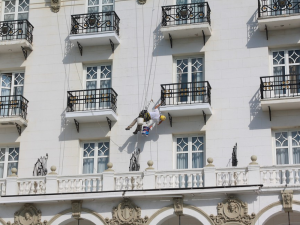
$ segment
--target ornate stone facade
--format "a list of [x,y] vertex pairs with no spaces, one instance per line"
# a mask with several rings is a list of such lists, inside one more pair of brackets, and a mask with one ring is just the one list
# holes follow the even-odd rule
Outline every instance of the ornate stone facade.
[[[36,208],[33,204],[25,204],[19,211],[15,212],[14,217],[14,223],[11,225],[47,225],[47,221],[41,222],[41,211]],[[12,223],[8,222],[7,225],[9,225]]]
[[139,225],[146,224],[148,220],[147,216],[144,217],[146,218],[141,218],[141,209],[132,203],[129,199],[125,198],[118,206],[113,208],[112,216],[112,220],[107,218],[105,220],[107,225]]
[[79,219],[81,215],[82,205],[82,201],[80,200],[76,200],[78,201],[72,201],[72,217],[75,219]]
[[210,215],[210,217],[214,223],[216,225],[230,224],[232,222],[240,223],[242,225],[250,225],[255,218],[255,214],[253,213],[250,215],[248,215],[248,207],[247,203],[245,203],[239,200],[232,197],[229,198],[222,203],[219,203],[217,207],[217,216]]
[[183,199],[181,198],[173,198],[174,208],[174,213],[178,216],[184,215],[183,214]]
[[61,2],[60,0],[52,0],[50,1],[51,5],[51,10],[55,13],[59,12],[60,8]]
[[281,191],[282,195],[282,202],[283,208],[285,212],[291,212],[293,211],[292,208],[293,195],[293,191],[291,190],[284,190],[286,191]]

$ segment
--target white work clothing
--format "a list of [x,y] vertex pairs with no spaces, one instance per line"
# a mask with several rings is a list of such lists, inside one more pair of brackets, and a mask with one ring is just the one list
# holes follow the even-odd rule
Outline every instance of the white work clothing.
[[151,119],[152,120],[156,123],[158,123],[160,119],[160,113],[158,109],[153,110],[155,111],[149,112]]

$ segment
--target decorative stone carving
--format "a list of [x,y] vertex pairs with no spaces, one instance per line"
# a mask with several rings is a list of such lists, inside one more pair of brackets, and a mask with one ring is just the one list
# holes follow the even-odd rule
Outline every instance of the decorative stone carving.
[[[47,221],[41,222],[41,211],[36,208],[33,204],[25,204],[19,211],[15,212],[14,217],[14,223],[11,225],[46,225],[47,223]],[[11,222],[6,223],[9,225],[10,223]]]
[[72,216],[73,218],[78,220],[79,219],[81,215],[82,205],[82,200],[75,200],[77,201],[72,201]]
[[144,5],[145,4],[147,0],[137,0],[138,4]]
[[141,218],[141,209],[132,203],[129,199],[125,198],[118,206],[113,208],[112,216],[112,220],[107,218],[105,220],[107,225],[141,225],[146,224],[148,220],[148,216],[145,216],[145,218]]
[[222,203],[218,203],[217,208],[217,216],[210,215],[210,217],[214,223],[216,225],[221,225],[233,222],[237,222],[244,225],[250,225],[254,220],[256,215],[253,213],[250,215],[248,215],[248,207],[247,203],[245,203],[239,200],[232,197],[228,197],[230,198],[226,200]]
[[291,190],[284,190],[286,191],[281,191],[282,195],[282,204],[285,212],[293,212],[292,207],[293,195],[293,191]]
[[50,0],[51,6],[51,10],[55,13],[59,12],[61,3],[61,0]]
[[183,215],[183,199],[181,198],[173,198],[174,207],[174,211],[177,216],[179,216]]

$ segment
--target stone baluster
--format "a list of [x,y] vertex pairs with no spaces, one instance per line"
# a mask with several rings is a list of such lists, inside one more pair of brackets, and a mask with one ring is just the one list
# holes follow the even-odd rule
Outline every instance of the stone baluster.
[[224,174],[225,175],[225,179],[224,186],[229,186],[229,174],[227,173],[222,173],[222,176]]
[[116,190],[120,190],[120,186],[121,186],[120,182],[120,178],[118,176],[116,179]]
[[97,182],[96,178],[94,178],[92,179],[93,183],[92,191],[95,192],[96,192],[97,186]]
[[2,185],[1,190],[1,196],[5,196],[6,192],[6,184],[5,181]]
[[175,182],[175,188],[179,188],[179,175],[176,175]]
[[241,174],[241,172],[237,172],[236,175],[237,176],[236,179],[236,184],[239,185],[242,183]]
[[174,175],[170,175],[169,183],[169,187],[172,188],[174,187],[174,183],[175,177]]
[[244,185],[248,184],[247,181],[247,173],[245,172],[243,172],[243,183]]
[[167,188],[167,183],[168,185],[167,178],[168,180],[168,175],[165,175],[164,177],[163,184],[163,188]]
[[28,184],[29,182],[30,190],[30,194],[35,194],[36,190],[35,191],[35,186],[38,184],[34,181],[29,181]]
[[39,182],[35,182],[36,186],[36,194],[40,194],[41,192],[42,181],[37,181]]
[[299,184],[299,173],[298,169],[295,169],[295,184]]
[[185,188],[185,176],[186,175],[183,174],[179,175],[181,178],[181,183],[180,188]]
[[287,182],[286,177],[286,170],[281,170],[282,172],[282,185],[285,185],[287,183],[286,180]]
[[287,171],[289,171],[289,185],[294,185],[294,171],[295,170],[291,169]]
[[197,174],[192,174],[193,178],[193,188],[196,188],[197,186]]
[[222,186],[222,173],[217,173],[217,186]]
[[102,191],[103,189],[103,184],[102,177],[100,177],[99,180],[99,187],[98,191]]
[[186,176],[188,177],[188,180],[187,185],[188,183],[187,187],[190,188],[192,187],[192,174],[187,174]]
[[276,181],[276,185],[279,185],[280,183],[280,175],[278,174],[280,174],[279,170],[276,170],[276,178],[275,176]]

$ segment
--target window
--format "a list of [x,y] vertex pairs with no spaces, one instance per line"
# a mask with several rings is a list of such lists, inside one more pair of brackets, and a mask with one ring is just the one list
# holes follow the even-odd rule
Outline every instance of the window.
[[176,146],[175,153],[176,169],[186,169],[203,168],[204,158],[204,137],[202,136],[196,135],[192,135],[190,136],[185,136],[175,137],[175,142]]
[[19,73],[3,73],[0,75],[1,83],[0,90],[1,96],[18,95],[23,95],[24,81],[24,73],[17,72]]
[[101,141],[97,142],[87,142],[83,143],[82,158],[82,174],[102,173],[103,172],[107,169],[107,164],[109,161],[109,142],[106,142]]
[[16,168],[18,169],[19,151],[19,147],[1,147],[0,150],[0,178],[6,178],[6,177],[11,175],[11,170],[12,168]]
[[275,145],[276,157],[276,164],[300,164],[300,130],[294,130],[290,131],[278,131],[274,132]]
[[88,0],[88,3],[87,12],[90,13],[105,12],[114,11],[114,0]]
[[3,0],[4,10],[4,14],[3,12],[4,17],[4,21],[19,20],[21,20],[28,19],[29,13],[29,0],[5,0],[4,2]]
[[297,93],[300,93],[300,84],[299,86],[300,78],[300,50],[294,49],[289,50],[272,51],[272,66],[274,78],[273,83],[274,81],[274,95],[276,96],[283,95],[288,96],[292,96]]

